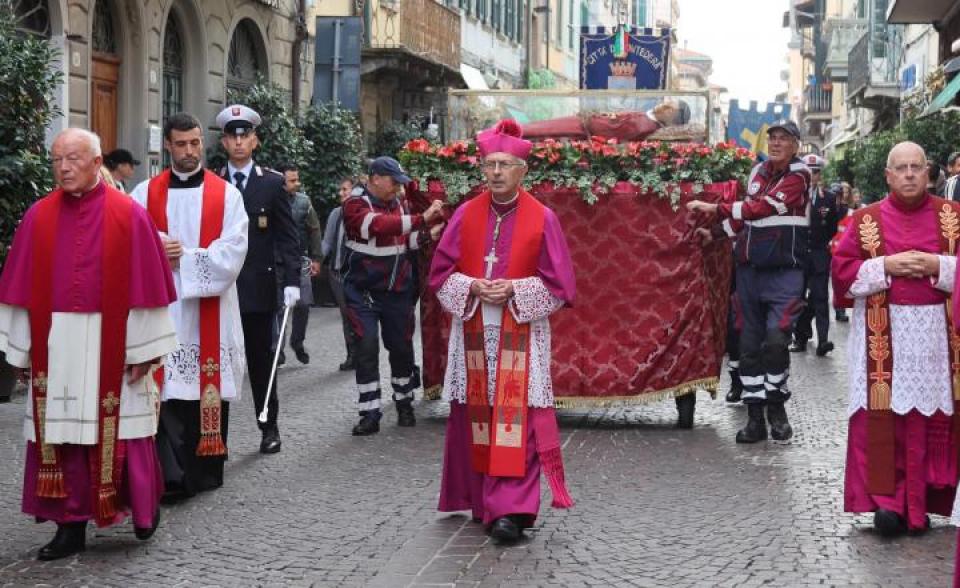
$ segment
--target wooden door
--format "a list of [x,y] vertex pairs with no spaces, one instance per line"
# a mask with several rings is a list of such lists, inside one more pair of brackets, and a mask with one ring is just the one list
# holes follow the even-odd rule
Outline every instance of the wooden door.
[[120,61],[118,57],[102,54],[95,54],[92,59],[90,117],[90,129],[100,137],[102,149],[105,154],[117,148],[118,128],[119,77]]

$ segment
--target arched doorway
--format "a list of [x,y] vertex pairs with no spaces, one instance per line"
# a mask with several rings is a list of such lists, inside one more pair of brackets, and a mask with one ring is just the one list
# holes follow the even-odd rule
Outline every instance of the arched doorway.
[[228,57],[226,85],[228,93],[245,90],[254,84],[259,76],[265,78],[267,71],[265,46],[256,24],[251,19],[243,19],[237,25],[232,35]]
[[105,153],[117,148],[118,134],[119,83],[121,62],[119,46],[118,24],[114,16],[116,12],[111,0],[96,0],[91,38],[92,43],[91,76],[90,129],[100,137],[102,148]]

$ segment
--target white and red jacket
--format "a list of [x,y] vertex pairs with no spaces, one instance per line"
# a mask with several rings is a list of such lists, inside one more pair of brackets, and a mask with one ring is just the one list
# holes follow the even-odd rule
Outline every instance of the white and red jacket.
[[774,171],[769,161],[757,164],[752,170],[747,185],[747,194],[744,200],[731,203],[721,203],[718,209],[722,229],[727,235],[736,237],[735,252],[737,263],[750,265],[759,269],[771,269],[801,267],[807,254],[810,222],[810,206],[809,191],[812,172],[798,158],[794,158],[783,171]]
[[344,279],[360,290],[377,291],[405,292],[413,287],[413,260],[408,252],[419,248],[430,235],[422,215],[409,213],[407,207],[397,199],[385,203],[365,190],[352,196],[343,204],[343,218],[346,236],[346,258],[344,264]]

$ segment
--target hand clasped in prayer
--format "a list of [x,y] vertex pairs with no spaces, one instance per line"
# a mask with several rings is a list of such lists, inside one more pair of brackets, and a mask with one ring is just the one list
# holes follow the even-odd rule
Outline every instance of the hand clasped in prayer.
[[484,303],[498,305],[504,304],[514,294],[513,284],[512,280],[500,279],[495,280],[477,279],[471,283],[470,292]]
[[911,250],[884,257],[884,269],[886,274],[892,276],[920,279],[926,277],[938,276],[939,272],[939,259],[937,255]]

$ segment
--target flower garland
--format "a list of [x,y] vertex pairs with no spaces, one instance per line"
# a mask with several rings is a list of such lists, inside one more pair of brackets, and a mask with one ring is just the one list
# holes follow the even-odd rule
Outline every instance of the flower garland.
[[[576,188],[586,203],[593,205],[601,195],[610,191],[618,181],[626,181],[663,198],[669,198],[674,208],[680,203],[680,183],[693,183],[693,193],[701,193],[705,184],[733,180],[745,182],[754,163],[754,154],[732,142],[722,142],[712,146],[699,143],[672,143],[657,141],[622,142],[595,136],[587,140],[561,141],[550,139],[535,143],[528,161],[529,168],[525,181],[530,186],[549,182],[557,187]],[[449,203],[455,204],[477,186],[483,184],[484,178],[479,166],[480,156],[473,141],[457,141],[444,145],[434,144],[424,139],[415,139],[407,143],[399,155],[408,175],[425,186],[429,179],[443,182]]]

